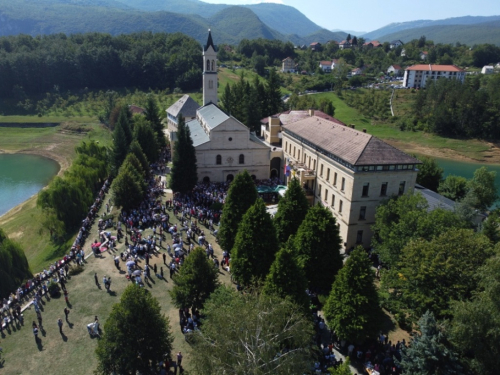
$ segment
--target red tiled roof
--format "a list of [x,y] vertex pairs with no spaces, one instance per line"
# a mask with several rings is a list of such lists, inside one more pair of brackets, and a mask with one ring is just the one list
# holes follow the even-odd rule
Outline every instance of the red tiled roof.
[[331,61],[320,61],[320,65],[326,65],[330,66],[332,63]]
[[320,44],[319,42],[313,42],[309,45],[314,46]]
[[141,114],[145,112],[145,109],[137,106],[135,105],[129,105],[129,109],[132,114]]
[[430,71],[451,72],[464,72],[464,70],[463,70],[458,67],[454,65],[440,65],[422,64],[419,64],[408,67],[406,70],[413,71]]
[[403,69],[400,67],[402,66],[397,65],[392,65],[393,68],[399,70]]
[[333,63],[337,64],[339,61],[339,59],[333,59],[332,62]]
[[423,51],[422,54],[426,55],[429,53],[427,51]]
[[349,42],[345,40],[344,40],[339,43],[340,44],[349,44]]

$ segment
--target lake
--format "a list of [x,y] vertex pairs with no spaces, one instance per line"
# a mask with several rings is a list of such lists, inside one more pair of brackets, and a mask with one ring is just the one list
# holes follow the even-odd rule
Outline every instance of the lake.
[[58,163],[51,159],[46,158],[34,155],[22,154],[0,154],[0,215],[4,214],[8,211],[26,200],[38,192],[49,183],[52,178],[59,172],[60,167]]

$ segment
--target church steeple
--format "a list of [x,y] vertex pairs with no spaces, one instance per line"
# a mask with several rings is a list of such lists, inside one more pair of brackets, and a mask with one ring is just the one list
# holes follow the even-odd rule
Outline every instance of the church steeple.
[[203,52],[203,106],[212,103],[217,104],[218,100],[217,93],[217,57],[216,48],[213,41],[210,29],[207,31],[209,31],[207,43],[204,47]]

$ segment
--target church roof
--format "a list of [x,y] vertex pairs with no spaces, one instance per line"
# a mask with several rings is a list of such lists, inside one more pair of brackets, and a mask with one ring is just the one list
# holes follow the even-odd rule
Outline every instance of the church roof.
[[339,158],[352,165],[397,164],[421,164],[418,160],[410,156],[396,148],[369,134],[314,116],[308,118],[284,125],[284,131],[309,142],[321,149]]
[[215,52],[216,50],[216,48],[214,44],[213,45],[213,40],[211,35],[211,31],[209,28],[209,31],[207,43],[204,48],[204,52],[205,50],[206,52],[211,45]]
[[191,138],[193,141],[193,146],[196,147],[200,145],[210,141],[209,135],[205,133],[205,132],[200,123],[197,119],[194,119],[190,121],[186,123],[186,124],[190,131]]
[[177,117],[181,112],[184,117],[196,117],[196,110],[201,106],[197,102],[192,99],[189,95],[183,95],[179,100],[169,107],[166,111],[172,116]]
[[211,129],[213,129],[231,117],[216,105],[212,103],[210,103],[198,109],[198,113],[199,117],[203,119],[207,126]]

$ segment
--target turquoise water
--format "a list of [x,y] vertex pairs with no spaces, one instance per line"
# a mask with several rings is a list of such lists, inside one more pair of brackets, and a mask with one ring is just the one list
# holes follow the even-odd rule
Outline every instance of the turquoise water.
[[[449,175],[455,175],[464,177],[468,179],[472,178],[475,171],[476,170],[484,166],[487,167],[488,171],[496,171],[496,177],[495,181],[498,189],[499,198],[500,196],[500,165],[496,165],[477,163],[461,162],[447,159],[435,158],[438,164],[444,171],[444,178]],[[500,201],[497,201],[495,205],[499,206]]]
[[20,154],[0,154],[0,216],[9,210],[23,202],[38,192],[49,183],[52,178],[57,174],[60,168],[58,163],[51,159],[46,158],[34,155]]

